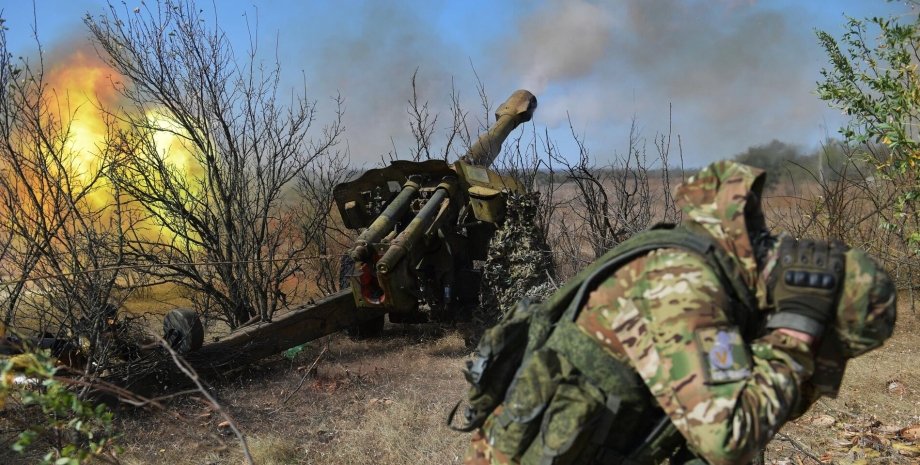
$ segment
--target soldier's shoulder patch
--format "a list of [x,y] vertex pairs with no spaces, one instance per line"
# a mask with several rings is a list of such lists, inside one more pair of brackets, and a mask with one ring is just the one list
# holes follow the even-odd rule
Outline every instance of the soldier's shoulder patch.
[[695,336],[700,347],[703,364],[706,369],[706,380],[708,384],[717,384],[734,382],[746,379],[751,375],[752,363],[748,348],[736,327],[727,325],[700,328],[695,331]]

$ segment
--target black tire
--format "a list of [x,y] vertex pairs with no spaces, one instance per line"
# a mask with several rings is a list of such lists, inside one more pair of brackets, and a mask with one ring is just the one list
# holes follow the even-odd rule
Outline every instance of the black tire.
[[171,348],[180,354],[186,354],[195,351],[202,347],[204,338],[204,333],[202,324],[197,312],[191,309],[172,309],[165,317],[163,323],[163,332],[164,338],[169,344]]
[[354,325],[346,329],[346,332],[351,339],[360,340],[378,337],[382,334],[385,321],[385,315],[379,315],[363,322]]

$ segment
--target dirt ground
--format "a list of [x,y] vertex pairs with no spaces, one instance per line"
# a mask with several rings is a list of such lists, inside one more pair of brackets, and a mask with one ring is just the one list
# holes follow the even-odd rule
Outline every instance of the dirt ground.
[[[380,464],[460,463],[468,436],[445,428],[446,413],[466,392],[461,370],[470,353],[460,332],[429,327],[390,327],[384,339],[357,343],[339,335],[313,343],[291,361],[279,356],[215,387],[219,400],[246,436],[256,464]],[[920,453],[912,441],[920,439],[920,357],[917,317],[904,303],[902,307],[895,335],[886,346],[851,362],[839,397],[821,400],[800,419],[787,425],[769,446],[765,457],[770,464],[830,463],[920,463]],[[125,464],[239,464],[242,458],[239,444],[228,428],[219,426],[225,420],[193,394],[171,402],[167,412],[123,412],[119,419]]]
[[[254,461],[259,465],[282,464],[343,464],[376,463],[384,464],[459,463],[468,436],[448,430],[445,425],[447,411],[466,393],[461,369],[469,353],[459,332],[428,326],[405,327],[391,326],[382,339],[366,342],[355,342],[340,334],[312,343],[292,360],[279,356],[214,387],[219,401],[246,436]],[[226,420],[195,395],[189,395],[170,403],[168,411],[124,413],[118,421],[124,434],[121,444],[126,448],[121,460],[127,464],[240,464],[242,459],[240,444],[228,428],[220,426]]]
[[[212,392],[246,438],[256,464],[459,464],[469,436],[451,431],[445,425],[447,412],[466,392],[461,370],[470,354],[461,331],[431,326],[388,326],[382,339],[357,343],[340,334],[313,342],[291,360],[280,355],[212,386]],[[805,464],[920,463],[920,426],[920,350],[917,346],[920,320],[903,302],[894,338],[883,348],[851,362],[840,397],[820,400],[804,417],[787,425],[769,446],[765,458],[770,464]],[[163,402],[166,408],[145,410],[121,408],[116,418],[124,464],[218,465],[243,463],[240,444],[222,416],[205,402],[200,394],[186,394]],[[35,463],[34,458],[26,459],[2,450],[0,463]]]

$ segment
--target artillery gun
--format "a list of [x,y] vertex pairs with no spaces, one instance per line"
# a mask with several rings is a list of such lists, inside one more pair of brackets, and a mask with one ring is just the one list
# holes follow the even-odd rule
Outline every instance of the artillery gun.
[[[536,105],[536,98],[529,92],[521,90],[514,93],[496,112],[496,123],[472,145],[467,154],[453,164],[440,160],[418,162],[396,161],[386,168],[369,170],[355,180],[335,186],[333,196],[346,228],[362,231],[342,262],[358,312],[370,318],[356,327],[358,336],[372,336],[382,329],[385,312],[395,323],[412,323],[426,320],[428,316],[442,320],[463,319],[478,302],[480,278],[473,261],[485,260],[490,238],[503,218],[506,193],[522,191],[520,184],[513,178],[489,169],[509,133],[520,124],[530,120]],[[420,305],[428,307],[428,315],[420,311]]]
[[[462,318],[479,300],[479,273],[473,262],[485,260],[490,239],[504,216],[506,195],[521,190],[521,185],[513,178],[489,169],[509,134],[519,125],[530,120],[537,105],[536,96],[525,90],[518,90],[496,110],[496,122],[452,165],[443,160],[396,161],[384,168],[369,170],[353,180],[337,185],[332,194],[345,226],[361,232],[343,258],[342,290],[321,300],[294,309],[270,322],[261,322],[240,328],[218,341],[202,345],[201,324],[192,310],[172,310],[164,321],[165,338],[201,374],[221,373],[335,332],[348,328],[359,336],[373,336],[381,331],[387,313],[392,322],[405,323]],[[171,361],[166,357],[146,362],[147,369],[134,365],[130,372],[170,372]],[[146,377],[128,376],[126,371],[118,383],[141,389],[152,380]]]

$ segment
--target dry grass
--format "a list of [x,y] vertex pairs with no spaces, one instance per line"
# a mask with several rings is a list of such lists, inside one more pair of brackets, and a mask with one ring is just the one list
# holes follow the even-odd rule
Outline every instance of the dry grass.
[[[445,414],[466,391],[461,369],[469,353],[460,333],[425,327],[388,327],[386,339],[356,343],[340,335],[316,342],[292,362],[279,357],[216,387],[221,402],[228,408],[248,437],[256,464],[382,464],[459,463],[469,437],[445,428]],[[920,423],[920,349],[917,334],[920,324],[904,301],[895,335],[884,347],[851,362],[839,398],[821,400],[800,419],[788,425],[781,431],[812,455],[850,464],[865,456],[866,438],[886,436],[881,432]],[[173,403],[170,408],[181,416],[181,421],[162,413],[154,416],[141,412],[121,416],[125,464],[240,464],[243,456],[232,436],[222,434],[217,425],[221,421],[193,396]],[[785,439],[777,439],[767,449],[768,464],[816,463]],[[918,463],[916,459],[898,455],[890,448],[879,444],[880,455],[867,463]],[[330,347],[313,374],[308,376],[302,388],[282,405],[304,376],[303,368],[310,366],[326,343]],[[828,415],[835,423],[827,425]]]
[[[444,425],[447,412],[466,391],[461,369],[469,354],[462,333],[429,326],[405,327],[389,326],[384,339],[356,343],[341,335],[314,342],[292,362],[279,356],[213,386],[216,394],[247,436],[256,464],[403,464],[434,463],[459,464],[469,436],[453,432]],[[867,463],[918,463],[916,459],[896,455],[885,443],[885,432],[920,422],[920,355],[917,318],[902,301],[896,334],[885,347],[851,362],[840,397],[822,400],[801,418],[781,430],[815,457],[833,459],[835,463],[856,463],[867,451],[858,444],[876,444],[880,456]],[[242,464],[242,455],[236,439],[218,426],[222,420],[195,396],[191,395],[168,402],[168,411],[151,412],[123,409],[116,420],[125,450],[121,457],[126,465],[159,464]],[[817,463],[786,440],[776,440],[768,447],[767,463],[782,464]],[[0,463],[35,463],[35,457],[24,459],[8,451],[0,451]],[[305,373],[326,344],[328,349],[313,373]],[[881,444],[874,443],[873,436],[883,439]],[[303,378],[303,387],[295,391]]]
[[[367,342],[354,342],[341,335],[315,342],[292,362],[279,357],[223,383],[215,388],[223,406],[228,409],[248,438],[252,455],[256,464],[340,464],[379,463],[384,464],[459,463],[468,437],[450,430],[445,426],[446,412],[466,393],[461,368],[469,352],[460,333],[424,327],[389,327],[385,339]],[[126,448],[123,459],[126,464],[170,463],[175,465],[194,464],[240,464],[242,457],[238,443],[217,426],[222,421],[193,395],[174,402],[169,406],[175,415],[125,412],[118,421],[124,434],[121,442]],[[305,373],[325,344],[330,346],[312,374]],[[306,379],[299,391],[291,395],[305,375]]]

